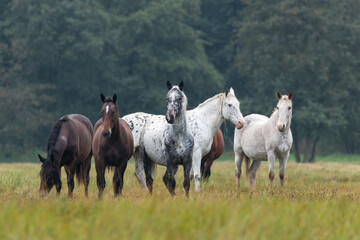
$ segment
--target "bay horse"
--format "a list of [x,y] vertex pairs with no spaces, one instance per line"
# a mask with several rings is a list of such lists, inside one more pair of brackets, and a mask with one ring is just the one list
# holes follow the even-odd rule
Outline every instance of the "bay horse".
[[133,137],[130,129],[127,123],[123,120],[119,118],[119,114],[117,102],[117,95],[115,94],[111,97],[106,97],[101,93],[100,97],[103,104],[101,111],[102,117],[96,123],[94,129],[94,136],[92,144],[92,147],[95,160],[95,164],[97,175],[97,184],[99,192],[99,198],[101,198],[106,185],[105,176],[105,171],[106,167],[114,167],[113,185],[114,195],[117,196],[122,193],[124,173],[126,169],[128,160],[131,158],[133,151]]
[[211,167],[214,161],[220,157],[224,151],[224,138],[221,129],[218,129],[215,134],[213,138],[213,142],[212,143],[210,152],[204,156],[201,160],[201,175],[204,180],[208,180],[211,174]]
[[[230,91],[226,90],[225,93],[218,94],[202,103],[195,109],[187,111],[186,116],[191,132],[194,138],[192,169],[194,173],[195,185],[195,191],[200,193],[200,174],[201,158],[207,154],[210,150],[215,132],[219,129],[224,120],[229,120],[239,129],[244,125],[244,119],[242,114],[240,111],[240,103],[236,97],[233,89],[231,87]],[[139,112],[122,117],[129,125],[132,131],[135,141],[134,145],[135,173],[140,185],[143,189],[147,188],[144,178],[144,157],[140,150],[142,143],[142,136],[152,122],[161,121],[165,121],[164,116],[162,115],[156,115]],[[156,138],[154,141],[158,141]]]
[[43,194],[48,194],[55,185],[58,195],[60,193],[62,185],[61,178],[61,167],[64,166],[67,175],[68,195],[70,198],[73,194],[74,184],[74,175],[76,175],[79,184],[83,183],[85,188],[85,196],[88,196],[89,173],[91,165],[91,159],[92,155],[91,148],[91,143],[93,135],[93,127],[91,121],[85,116],[78,114],[69,114],[71,115],[66,115],[57,120],[52,127],[47,147],[47,157],[45,158],[38,154],[39,159],[42,162],[40,174],[40,180],[41,180],[39,192]]
[[[293,141],[292,134],[290,129],[292,114],[292,102],[293,94],[291,91],[288,96],[286,95],[282,95],[277,91],[278,102],[276,107],[270,118],[257,114],[252,114],[245,117],[245,126],[240,130],[235,130],[234,139],[235,165],[235,171],[236,187],[239,188],[240,184],[241,166],[243,158],[245,157],[246,169],[247,176],[250,176],[250,183],[252,188],[254,188],[256,183],[256,173],[262,161],[268,161],[270,186],[272,187],[275,175],[274,170],[275,159],[279,158],[279,171],[280,185],[283,186],[284,181],[286,164],[288,159]],[[253,161],[250,168],[249,168],[251,158]]]
[[167,85],[169,91],[167,95],[167,108],[166,119],[163,117],[161,121],[150,122],[144,134],[141,146],[141,152],[143,152],[144,160],[144,168],[146,176],[146,184],[151,194],[153,186],[152,171],[154,163],[167,166],[163,181],[171,195],[175,195],[175,190],[176,182],[174,176],[179,165],[182,165],[184,169],[184,177],[183,188],[188,198],[190,185],[190,172],[192,164],[192,155],[194,143],[194,139],[191,132],[186,119],[187,98],[183,91],[183,81],[177,86],[173,86],[168,80]]

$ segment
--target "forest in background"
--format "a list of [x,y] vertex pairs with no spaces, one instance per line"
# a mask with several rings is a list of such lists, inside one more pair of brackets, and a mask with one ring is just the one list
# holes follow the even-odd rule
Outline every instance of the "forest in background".
[[[200,103],[232,86],[240,102],[242,114],[259,113],[269,116],[277,103],[276,91],[287,94],[290,90],[294,92],[292,129],[294,137],[293,153],[298,162],[314,162],[316,154],[341,153],[360,154],[360,2],[356,0],[193,0],[68,0],[60,1],[38,0],[0,0],[0,151],[10,153],[45,148],[52,123],[61,116],[70,113],[79,113],[88,116],[93,123],[100,117],[101,102],[99,96],[101,92],[108,96],[117,92],[120,114],[124,115],[139,111],[160,114],[164,114],[166,107],[167,79],[174,84],[184,81],[190,107],[195,107]],[[226,141],[232,143],[233,127],[227,123]]]

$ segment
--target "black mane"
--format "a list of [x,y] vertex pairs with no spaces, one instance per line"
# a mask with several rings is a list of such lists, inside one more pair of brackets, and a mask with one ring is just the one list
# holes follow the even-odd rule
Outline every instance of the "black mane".
[[59,133],[61,129],[62,123],[67,121],[69,119],[65,118],[60,118],[62,119],[57,120],[53,126],[52,128],[48,142],[47,148],[47,152],[49,152],[49,150],[55,150],[55,146]]

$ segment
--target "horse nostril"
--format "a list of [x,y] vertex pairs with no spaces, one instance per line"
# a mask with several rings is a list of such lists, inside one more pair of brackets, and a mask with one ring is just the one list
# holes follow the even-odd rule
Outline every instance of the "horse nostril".
[[244,124],[240,121],[238,121],[236,125],[236,126],[237,129],[241,129],[242,128]]
[[174,116],[171,114],[170,114],[166,116],[166,119],[168,123],[172,124],[174,121]]
[[110,136],[110,132],[104,132],[103,130],[102,134],[105,138],[106,137]]

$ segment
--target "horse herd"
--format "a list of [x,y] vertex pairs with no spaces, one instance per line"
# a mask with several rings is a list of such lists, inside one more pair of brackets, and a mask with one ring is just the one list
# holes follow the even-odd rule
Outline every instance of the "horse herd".
[[[206,178],[210,177],[210,169],[213,161],[221,155],[224,149],[224,142],[220,127],[224,120],[228,120],[235,125],[234,141],[236,185],[239,189],[242,161],[245,157],[246,172],[250,177],[251,188],[255,187],[256,173],[262,161],[268,161],[270,185],[271,187],[275,176],[274,169],[275,158],[279,158],[279,176],[281,185],[283,185],[285,170],[292,143],[292,137],[290,128],[292,112],[292,92],[286,95],[277,94],[279,101],[270,118],[262,115],[254,114],[249,115],[244,118],[240,110],[240,104],[232,88],[210,98],[191,111],[187,109],[187,98],[183,90],[183,81],[177,87],[167,82],[168,91],[167,98],[167,111],[165,116],[139,112],[127,115],[121,118],[119,114],[116,93],[111,97],[100,96],[103,105],[101,109],[102,118],[97,121],[94,127],[88,118],[79,114],[66,115],[57,120],[52,127],[47,147],[47,158],[38,155],[42,163],[40,174],[40,193],[48,194],[55,185],[58,195],[62,189],[61,174],[61,166],[65,169],[67,175],[68,195],[72,197],[75,175],[79,184],[84,184],[86,197],[88,195],[89,175],[92,154],[94,158],[100,199],[106,186],[105,175],[106,168],[110,168],[114,171],[113,180],[113,190],[115,196],[121,194],[128,160],[133,156],[135,163],[135,174],[141,187],[152,193],[153,187],[152,173],[156,164],[166,166],[166,171],[163,177],[163,182],[171,195],[175,195],[176,182],[174,177],[180,164],[184,169],[184,176],[183,189],[188,197],[190,186],[190,175],[194,178],[196,192],[200,192],[200,177]],[[253,160],[250,167],[250,159]]]

